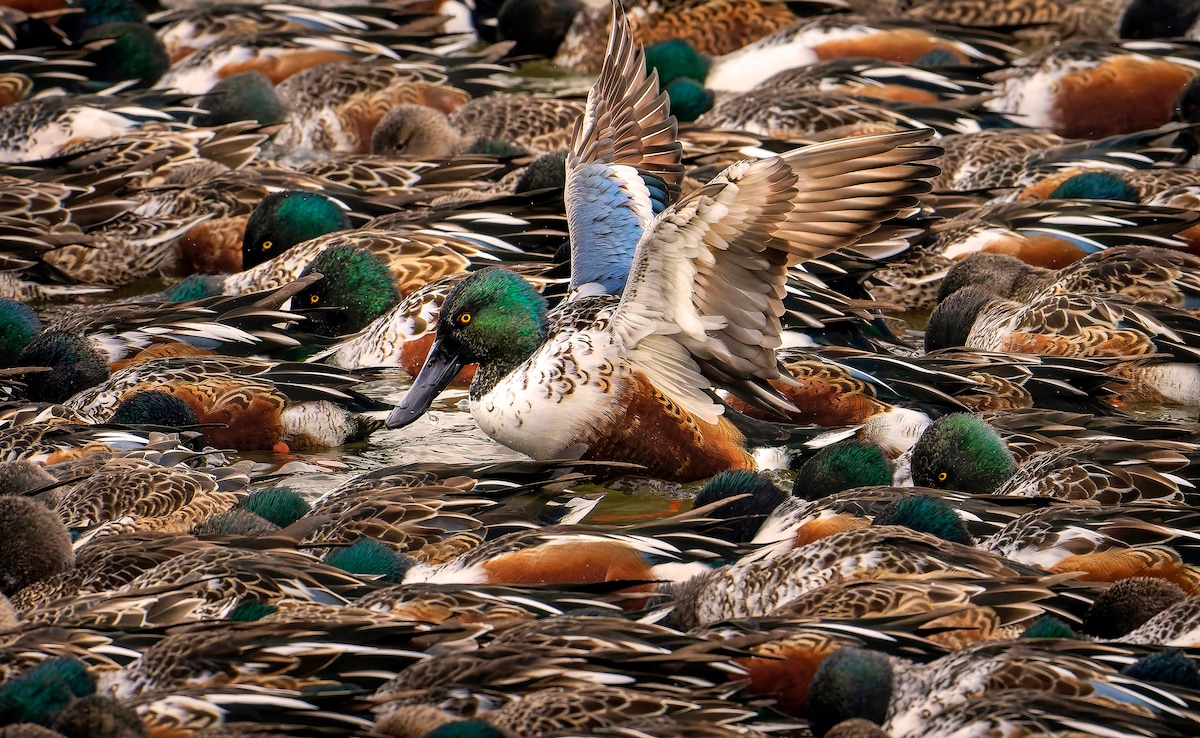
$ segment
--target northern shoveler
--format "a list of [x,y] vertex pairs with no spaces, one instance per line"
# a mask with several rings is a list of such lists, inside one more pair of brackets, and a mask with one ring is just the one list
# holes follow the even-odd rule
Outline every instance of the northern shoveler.
[[0,570],[0,593],[11,598],[24,588],[55,576],[74,567],[75,558],[70,535],[63,523],[54,512],[39,502],[22,496],[6,495],[0,498],[0,526],[4,533],[4,545],[0,549],[0,557],[5,565]]
[[[726,469],[752,466],[741,435],[703,391],[714,377],[732,383],[731,389],[767,401],[758,383],[778,377],[772,345],[779,334],[780,286],[788,264],[849,245],[876,229],[879,222],[909,208],[927,170],[917,163],[935,152],[914,144],[928,135],[919,132],[858,138],[801,149],[784,156],[733,165],[711,183],[678,201],[651,223],[654,210],[639,204],[616,232],[610,231],[611,205],[597,214],[607,189],[567,190],[573,244],[599,232],[619,248],[621,262],[598,252],[573,260],[572,288],[586,296],[625,288],[619,304],[612,297],[580,298],[548,318],[544,301],[528,284],[510,272],[491,268],[471,275],[452,290],[439,316],[437,338],[425,365],[403,403],[388,417],[391,428],[413,422],[466,363],[480,363],[471,391],[472,413],[488,435],[535,457],[619,458],[646,466],[651,475],[694,480]],[[589,115],[578,129],[573,151],[591,151],[601,146],[600,126],[611,125],[589,102]],[[612,38],[622,60],[613,70],[637,69],[639,56],[625,32]],[[835,225],[815,204],[833,198],[854,206],[837,212]],[[687,284],[669,290],[659,281],[688,273]],[[653,89],[653,77],[636,87],[640,97]],[[564,417],[566,403],[582,408]],[[632,269],[625,268],[625,253],[634,256]],[[579,396],[585,391],[591,397],[585,410]],[[763,197],[776,205],[759,210]],[[548,411],[555,420],[533,420]],[[763,295],[744,305],[746,294]],[[553,386],[546,400],[543,380]],[[543,399],[525,398],[531,390]],[[613,81],[631,75],[622,70]],[[855,171],[853,184],[843,177]]]
[[[853,717],[867,717],[899,738],[924,735],[950,735],[966,726],[983,727],[992,720],[1005,724],[1029,722],[1033,726],[1060,719],[1065,733],[1081,727],[1087,734],[1104,734],[1106,724],[1149,726],[1157,722],[1185,732],[1196,729],[1189,696],[1176,695],[1162,701],[1163,690],[1118,672],[1101,658],[1111,646],[1078,644],[1064,649],[1039,648],[1034,640],[970,646],[923,665],[868,649],[846,648],[835,651],[821,663],[810,687],[810,714],[820,735],[839,721]],[[1013,698],[1002,715],[991,715],[976,700],[1006,703],[1005,696]]]
[[130,457],[108,459],[93,474],[74,484],[61,486],[47,493],[47,502],[70,529],[81,531],[88,537],[121,534],[139,530],[182,533],[213,515],[227,510],[246,494],[249,464],[227,467],[194,468],[180,463],[170,455],[147,458],[146,454],[137,452]]
[[765,560],[743,562],[697,574],[684,582],[668,587],[673,599],[670,621],[689,628],[735,618],[765,616],[811,590],[848,579],[885,579],[915,576],[969,578],[1002,578],[1042,574],[1042,570],[1013,563],[967,545],[954,543],[901,526],[887,525],[840,531]]
[[1024,303],[1030,303],[1044,296],[1080,293],[1121,294],[1138,301],[1158,303],[1191,310],[1200,309],[1200,257],[1173,250],[1146,246],[1121,246],[1095,252],[1072,264],[1056,270],[1032,266],[1010,255],[984,252],[969,255],[950,268],[939,289],[939,302],[968,284],[982,286],[1002,297]]
[[802,19],[738,49],[709,60],[707,73],[695,78],[711,90],[736,92],[748,90],[782,70],[837,58],[863,58],[912,64],[931,52],[945,52],[953,64],[993,66],[1001,64],[1020,53],[998,36],[951,27],[898,19],[876,20],[854,15],[827,15],[811,19]]
[[578,101],[510,94],[494,94],[468,101],[447,115],[432,106],[412,104],[397,105],[385,114],[376,127],[370,141],[371,153],[409,160],[450,157],[463,152],[485,153],[491,145],[499,143],[534,155],[567,149],[573,124],[583,112],[583,105]]
[[1180,93],[1196,73],[1196,50],[1189,45],[1155,41],[1139,42],[1105,43],[1088,40],[1077,40],[1052,45],[1014,62],[1012,66],[990,75],[997,85],[996,95],[984,104],[991,109],[1012,116],[1027,126],[1047,129],[1067,138],[1095,139],[1154,128],[1172,120]]
[[947,297],[932,313],[925,335],[926,350],[957,346],[989,350],[1052,354],[1060,356],[1108,357],[1114,361],[1108,372],[1125,382],[1116,388],[1124,401],[1188,405],[1200,403],[1200,371],[1195,363],[1200,327],[1195,316],[1184,310],[1148,302],[1135,302],[1119,295],[1064,294],[1043,296],[1026,305],[997,296],[984,287],[968,286]]
[[386,261],[379,255],[363,249],[346,245],[333,247],[322,252],[306,267],[301,277],[319,273],[321,278],[297,292],[293,298],[296,312],[305,317],[304,328],[307,332],[330,337],[344,336],[359,331],[399,303],[401,295]]
[[134,392],[154,388],[176,394],[188,402],[202,424],[214,424],[204,429],[206,441],[212,445],[244,450],[282,448],[305,450],[328,448],[363,439],[379,427],[379,421],[359,413],[364,410],[376,410],[385,407],[351,389],[359,380],[344,372],[311,364],[272,364],[253,360],[213,357],[182,357],[150,360],[130,365],[114,373],[109,379],[68,399],[67,406],[97,419],[107,419],[123,399]]
[[410,63],[399,63],[384,59],[372,61],[326,62],[297,73],[280,82],[276,91],[282,103],[288,108],[283,127],[275,136],[275,143],[288,149],[306,149],[357,154],[379,151],[372,145],[374,131],[394,107],[402,105],[412,105],[449,115],[468,102],[471,96],[465,91],[439,82],[440,69],[435,72]]
[[1092,499],[1106,505],[1141,501],[1183,503],[1192,484],[1179,476],[1196,450],[1196,444],[1164,440],[1151,444],[1121,439],[1102,439],[1066,443],[1033,455],[1019,465],[1001,436],[979,416],[961,413],[944,416],[931,424],[913,448],[911,467],[915,484],[942,489],[957,489],[968,493],[1073,499]]
[[[763,240],[777,265],[767,269],[783,277],[786,262],[798,256],[816,256],[872,231],[877,220],[907,207],[906,193],[919,191],[922,168],[915,163],[931,151],[905,144],[924,139],[925,133],[906,133],[840,141],[799,150],[788,156],[735,165],[709,186],[677,202],[640,241],[631,280],[619,305],[611,299],[589,306],[588,315],[561,314],[559,333],[550,332],[543,300],[529,285],[510,272],[489,269],[469,276],[450,293],[439,317],[438,337],[427,361],[404,402],[388,417],[391,428],[415,421],[464,364],[477,361],[481,366],[472,385],[472,412],[486,432],[510,446],[536,457],[620,458],[645,465],[652,475],[692,480],[751,463],[739,433],[700,389],[708,386],[689,352],[715,377],[746,377],[735,390],[749,392],[754,380],[777,379],[774,353],[762,343],[779,335],[777,298],[766,297],[753,307],[719,307],[723,289],[743,295],[766,278],[748,270],[764,268],[757,255],[749,262],[733,244]],[[810,240],[827,227],[806,224],[814,191],[848,202],[871,170],[881,173],[871,192],[883,185],[896,194],[883,203],[871,198],[868,210],[838,212],[848,225],[836,236]],[[551,367],[575,364],[590,354],[584,373],[552,393],[550,402],[519,399],[529,388],[531,375],[551,378],[562,371]],[[712,275],[696,287],[664,292],[662,286],[649,284],[649,274],[665,274],[670,259],[677,260],[674,268]],[[563,428],[562,403],[579,404],[578,393],[587,388],[593,408]],[[746,208],[753,198],[767,197],[794,213],[785,218]],[[553,423],[534,422],[532,414],[553,411]],[[853,166],[857,182],[847,185],[840,177]],[[613,414],[614,398],[623,398],[624,417]],[[688,250],[669,257],[665,254],[689,243]],[[611,417],[609,425],[597,426],[596,417]],[[808,179],[827,172],[828,179]],[[657,441],[646,435],[654,427]]]
[[[726,54],[796,22],[796,16],[788,6],[760,0],[718,0],[714,2],[698,2],[694,0],[677,0],[666,4],[639,2],[624,4],[636,43],[647,46],[672,39],[682,39],[706,56]],[[579,72],[593,72],[602,69],[606,58],[605,43],[612,33],[612,21],[606,6],[590,7],[583,3],[558,47],[553,59],[556,65]]]

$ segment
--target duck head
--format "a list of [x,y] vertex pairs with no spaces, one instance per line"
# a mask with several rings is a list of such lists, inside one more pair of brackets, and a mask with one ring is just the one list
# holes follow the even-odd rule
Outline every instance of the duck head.
[[248,269],[276,256],[296,244],[331,233],[350,228],[350,222],[345,209],[333,199],[317,193],[296,191],[271,193],[263,198],[247,220],[243,240],[243,269]]
[[426,360],[403,401],[393,409],[387,420],[387,428],[394,429],[409,425],[427,411],[436,397],[467,364],[478,363],[480,368],[471,386],[471,399],[482,397],[506,375],[533,354],[546,339],[547,325],[546,301],[528,282],[512,272],[498,268],[487,268],[473,274],[462,281],[448,294],[439,314],[435,339]]

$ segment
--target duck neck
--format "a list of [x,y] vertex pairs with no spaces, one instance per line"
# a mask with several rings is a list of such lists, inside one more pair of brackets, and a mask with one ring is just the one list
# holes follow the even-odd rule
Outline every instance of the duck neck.
[[506,342],[494,348],[485,360],[481,360],[471,385],[469,397],[473,401],[479,400],[493,390],[499,382],[523,365],[545,342],[547,334],[545,322],[531,315],[527,321],[522,321],[518,328],[505,336]]

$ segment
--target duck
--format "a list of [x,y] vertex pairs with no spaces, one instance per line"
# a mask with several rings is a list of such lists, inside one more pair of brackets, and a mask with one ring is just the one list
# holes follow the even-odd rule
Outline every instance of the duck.
[[[785,5],[755,0],[720,0],[716,2],[675,2],[663,7],[641,2],[625,4],[636,43],[647,47],[673,39],[683,39],[702,54],[717,55],[726,54],[796,22],[796,14]],[[602,68],[605,60],[605,43],[612,35],[611,17],[604,6],[590,7],[585,4],[573,14],[573,20],[552,53],[554,65],[581,73],[595,73]]]
[[794,136],[820,141],[854,134],[929,127],[944,132],[970,130],[977,127],[977,123],[964,113],[946,111],[948,119],[944,121],[935,120],[933,109],[907,110],[905,106],[873,101],[837,92],[796,92],[773,84],[768,80],[751,90],[718,100],[712,109],[696,118],[697,124],[719,128],[731,128],[767,136],[783,137]]
[[883,19],[851,14],[830,14],[811,18],[802,18],[736,50],[708,59],[706,64],[689,64],[687,68],[701,70],[688,75],[715,92],[746,92],[782,70],[840,58],[871,59],[887,62],[913,64],[931,51],[949,55],[951,65],[992,67],[1002,65],[1020,53],[1002,37],[951,27],[899,19]]
[[[930,317],[924,338],[927,351],[950,346],[1070,356],[1107,357],[1115,360],[1108,372],[1124,382],[1118,389],[1121,400],[1128,402],[1160,402],[1166,404],[1192,404],[1197,399],[1192,378],[1194,353],[1190,347],[1193,316],[1187,311],[1150,302],[1136,302],[1123,296],[1085,294],[1047,295],[1025,304],[998,297],[985,287],[969,286],[955,292],[940,303]],[[1143,356],[1162,353],[1162,359],[1138,359]]]
[[1113,637],[1123,643],[1140,644],[1165,647],[1182,648],[1194,648],[1200,641],[1200,611],[1196,597],[1192,595],[1167,606],[1137,627],[1125,633],[1115,634]]
[[315,334],[281,329],[305,318],[278,308],[321,277],[313,274],[281,290],[233,298],[219,297],[184,303],[114,303],[89,311],[64,312],[53,324],[43,327],[31,312],[15,309],[17,303],[0,303],[5,333],[13,351],[10,363],[19,363],[17,394],[35,402],[60,402],[73,394],[107,379],[112,372],[151,358],[214,355],[218,349],[230,355],[286,353],[295,351],[303,342],[318,347],[323,339]]
[[1183,167],[1139,169],[1107,169],[1095,167],[1081,166],[1066,168],[1056,173],[1046,173],[1041,180],[1030,183],[1014,196],[1014,200],[1060,199],[1101,199],[1152,204],[1170,204],[1158,198],[1163,192],[1196,185],[1194,173]]
[[0,163],[30,162],[52,157],[77,138],[100,139],[138,128],[148,123],[185,127],[172,113],[171,107],[158,98],[142,93],[130,92],[105,96],[97,95],[49,95],[22,100],[0,108],[0,121],[5,127],[6,134],[0,144]]
[[967,412],[944,415],[932,423],[913,447],[911,465],[914,484],[941,489],[957,489],[974,494],[1048,496],[1063,499],[1092,499],[1104,504],[1123,504],[1131,502],[1180,503],[1186,501],[1191,483],[1179,476],[1188,465],[1194,445],[1183,441],[1160,440],[1152,451],[1140,442],[1116,438],[1068,442],[1030,456],[1019,465],[1002,437],[980,417]]
[[1074,575],[1081,581],[1122,581],[1132,577],[1144,577],[1168,583],[1186,593],[1197,590],[1196,562],[1185,517],[1177,527],[1171,524],[1175,507],[1151,502],[1113,505],[1082,504],[1074,502],[1067,505],[1057,504],[1030,510],[991,535],[978,541],[976,545],[1016,561],[1039,566],[1049,571]]
[[[708,213],[729,212],[723,204],[714,212],[705,203],[722,191],[735,198],[749,195],[744,186],[758,181],[755,171],[771,177],[798,178],[804,161],[854,161],[858,172],[870,171],[870,161],[887,162],[889,177],[909,175],[913,180],[893,180],[898,213],[911,203],[904,194],[924,188],[916,179],[925,171],[916,162],[932,151],[918,146],[903,147],[923,139],[925,133],[909,133],[842,141],[793,152],[789,156],[734,165],[708,187],[694,192],[661,212],[645,233],[654,209],[635,210],[615,235],[607,226],[608,213],[594,214],[595,205],[588,205],[598,193],[576,190],[569,176],[567,198],[572,241],[592,242],[586,236],[598,230],[606,236],[602,242],[616,244],[620,258],[604,255],[610,264],[595,264],[596,256],[572,259],[572,289],[576,295],[594,295],[597,300],[570,300],[570,310],[554,317],[565,330],[554,332],[542,297],[517,275],[500,269],[485,269],[464,279],[448,295],[438,318],[438,331],[430,355],[405,399],[388,418],[389,427],[403,427],[422,415],[442,388],[468,363],[480,363],[471,390],[472,413],[488,435],[535,458],[554,458],[566,454],[582,458],[618,458],[647,466],[648,473],[682,480],[703,478],[732,467],[750,468],[752,461],[736,428],[720,416],[720,409],[697,388],[708,385],[686,353],[691,350],[701,357],[714,351],[703,346],[714,339],[703,335],[705,314],[684,306],[690,299],[686,292],[679,295],[680,305],[671,308],[660,286],[648,284],[648,276],[666,268],[648,244],[632,252],[634,244],[654,242],[659,236],[691,241],[706,254],[702,260],[729,258],[736,250],[704,249],[702,232],[717,225],[724,244],[763,229],[755,238],[770,238],[777,244],[780,280],[788,249],[800,256],[819,256],[835,246],[849,245],[860,234],[874,230],[875,213],[867,210],[854,217],[868,220],[847,228],[847,236],[812,249],[804,244],[803,226],[789,226],[790,221],[731,220],[727,225],[708,224]],[[529,385],[529,373],[542,373],[541,364],[560,364],[568,355],[581,356],[573,346],[579,340],[594,347],[587,350],[598,360],[576,379],[561,388],[568,391],[553,403],[579,400],[570,397],[586,387],[607,408],[612,408],[612,393],[647,393],[648,404],[629,402],[623,421],[612,414],[609,428],[598,427],[593,418],[563,428],[561,412],[555,411],[554,435],[527,431],[541,426],[523,411],[509,417],[513,405],[538,414],[553,406],[500,397],[516,391],[518,398]],[[627,30],[611,39],[620,61],[607,68],[627,78],[626,70],[641,67]],[[660,428],[665,444],[647,444],[645,438],[623,440],[635,418]],[[769,297],[747,322],[768,335],[779,333]],[[761,195],[785,199],[800,194],[785,179],[763,181]],[[662,320],[660,329],[647,315],[682,309],[693,334],[677,333],[681,324]],[[754,368],[755,360],[743,361],[739,373],[759,380],[776,378],[774,354],[770,354],[770,369]],[[591,132],[588,117],[577,131],[573,152],[588,151],[600,134]],[[685,428],[693,450],[682,454],[680,443],[665,441],[678,433],[670,428]],[[717,351],[723,353],[747,339],[728,332],[720,341],[733,341]],[[636,343],[625,345],[623,321],[645,347],[639,350]],[[841,187],[833,168],[829,182],[814,182],[812,188]],[[768,362],[756,333],[753,349],[744,349]],[[707,371],[725,377],[731,366],[721,366],[712,362]],[[678,268],[705,270],[685,255]],[[647,450],[658,446],[667,452],[656,458],[647,458]],[[603,294],[622,290],[620,304]],[[608,83],[603,76],[595,89],[603,90]],[[596,112],[594,120],[605,124],[605,118]],[[609,346],[601,355],[595,345]],[[629,357],[645,356],[641,364]],[[633,267],[625,267],[632,253]],[[651,76],[641,89],[654,83]],[[576,177],[581,184],[592,181]],[[797,205],[780,205],[789,210]],[[655,381],[667,383],[656,388]]]
[[1200,267],[1200,259],[1185,252],[1147,246],[1130,245],[1105,249],[1088,255],[1072,264],[1056,270],[1033,266],[1006,254],[980,252],[966,256],[949,269],[939,288],[939,302],[963,287],[970,285],[983,286],[1002,297],[1029,304],[1042,296],[1079,293],[1120,294],[1136,300],[1168,305],[1181,309],[1194,310],[1200,306],[1200,284],[1193,276]]
[[1021,127],[1017,128],[990,128],[975,132],[945,135],[939,142],[945,152],[935,161],[941,170],[931,183],[935,192],[950,191],[966,191],[975,189],[972,177],[982,170],[987,170],[1019,157],[1036,154],[1064,143],[1064,138],[1047,130]]
[[46,496],[47,501],[70,530],[92,537],[148,530],[181,533],[190,530],[198,523],[233,506],[247,492],[249,463],[220,467],[193,467],[180,463],[169,455],[139,453],[109,459],[84,480],[51,490]]
[[396,38],[386,31],[376,32],[377,42],[369,32],[351,36],[308,27],[303,30],[253,33],[224,36],[194,51],[174,64],[154,85],[153,89],[174,91],[188,95],[203,95],[213,88],[220,79],[233,73],[256,70],[261,72],[277,85],[294,74],[314,66],[328,62],[347,61],[375,56],[397,61],[397,54],[387,44]]
[[[456,273],[491,262],[549,262],[548,256],[526,252],[503,239],[484,233],[476,233],[459,226],[429,227],[423,222],[390,223],[370,222],[363,227],[351,227],[350,214],[341,199],[318,192],[287,190],[264,196],[248,217],[241,238],[240,270],[230,274],[204,275],[175,287],[206,296],[217,294],[235,295],[278,286],[294,281],[324,250],[337,246],[367,250],[385,259],[403,295],[440,276]],[[519,231],[528,222],[513,218],[508,230]]]
[[383,12],[357,13],[349,9],[318,8],[286,5],[266,7],[244,3],[231,3],[220,4],[220,12],[208,12],[195,8],[172,8],[150,14],[147,19],[159,28],[158,35],[175,63],[200,49],[229,37],[284,31],[298,32],[315,28],[324,32],[351,33],[389,27],[395,21],[407,22],[423,20],[423,14],[417,9],[390,8]]
[[[1039,648],[1034,640],[994,644],[979,644],[946,655],[928,664],[916,664],[902,658],[858,648],[838,649],[821,663],[809,688],[810,708],[816,734],[822,734],[842,719],[865,716],[895,736],[944,735],[968,722],[977,727],[980,714],[971,719],[973,701],[981,698],[998,703],[1007,692],[1015,699],[1008,707],[1040,714],[1044,708],[1043,721],[1054,715],[1081,715],[1080,719],[1063,719],[1063,726],[1074,725],[1099,728],[1106,724],[1149,724],[1152,719],[1186,732],[1193,720],[1188,711],[1192,696],[1186,689],[1166,695],[1154,685],[1119,673],[1100,658],[1105,647],[1076,644],[1066,649]],[[1011,713],[998,719],[1016,720]]]
[[[741,651],[717,640],[684,633],[662,625],[630,621],[615,615],[567,615],[518,622],[490,639],[484,647],[470,653],[448,653],[409,668],[379,688],[373,695],[381,721],[391,712],[408,704],[437,704],[450,690],[468,690],[486,695],[502,710],[514,715],[520,702],[512,697],[535,693],[550,687],[574,687],[584,694],[611,681],[611,669],[618,668],[623,676],[620,686],[645,697],[675,695],[700,700],[717,699],[742,672],[732,660]],[[497,673],[507,673],[502,690],[497,689]],[[671,663],[670,674],[663,676],[662,661]],[[499,715],[487,719],[502,725]],[[519,725],[510,726],[526,734]]]
[[206,442],[217,447],[244,450],[321,450],[363,440],[380,427],[379,420],[362,413],[387,408],[352,389],[359,381],[346,372],[310,364],[279,364],[248,359],[185,356],[146,360],[120,369],[98,385],[81,391],[64,401],[66,408],[97,420],[108,419],[122,400],[140,390],[156,389],[175,394],[186,401],[202,424]]
[[[1123,42],[1108,43],[1091,40],[1074,40],[1054,44],[1012,62],[1011,66],[990,75],[997,87],[995,96],[984,104],[989,109],[1012,116],[1025,126],[1048,129],[1067,138],[1092,139],[1155,128],[1170,121],[1176,109],[1176,101],[1195,73],[1195,49],[1187,44]],[[1139,80],[1139,84],[1129,85],[1130,78]]]
[[944,632],[931,632],[925,638],[950,649],[962,648],[970,644],[1001,639],[1026,630],[1036,619],[1050,612],[1059,612],[1054,591],[1042,583],[1046,576],[1029,576],[1007,580],[959,579],[947,578],[917,579],[854,580],[831,584],[812,590],[777,609],[777,616],[788,616],[801,619],[816,618],[823,620],[876,620],[906,615],[941,611],[941,616],[930,619],[921,626],[930,632],[942,626]]
[[1179,235],[1194,226],[1195,213],[1182,209],[1107,201],[1047,200],[1038,202],[994,203],[968,208],[937,224],[929,241],[876,270],[872,277],[870,293],[877,300],[896,303],[911,309],[934,309],[941,281],[955,262],[977,251],[1007,254],[1033,266],[1060,269],[1107,247],[1137,244],[1185,249],[1189,244]]
[[993,202],[1039,199],[1012,192],[1011,188],[1032,187],[1045,180],[1091,170],[1101,170],[1116,173],[1158,169],[1163,177],[1172,177],[1165,172],[1186,163],[1194,149],[1185,123],[1171,122],[1158,127],[1131,133],[1113,135],[1097,140],[1065,138],[1043,128],[1004,128],[986,129],[975,133],[946,135],[941,142],[947,153],[938,163],[944,170],[934,185],[937,191],[952,191],[966,194],[984,191],[987,200]]
[[[615,311],[610,300],[604,306],[594,306],[588,322],[573,321],[572,328],[593,323],[594,328],[567,330],[562,337],[547,341],[547,320],[543,299],[516,275],[494,268],[472,274],[450,292],[439,315],[438,336],[424,367],[404,400],[388,418],[389,427],[401,427],[420,417],[439,391],[466,363],[477,362],[481,365],[471,388],[472,412],[486,432],[510,446],[537,458],[551,458],[567,452],[587,458],[618,457],[646,465],[652,475],[665,474],[668,478],[687,479],[703,478],[726,468],[746,467],[752,462],[738,437],[740,433],[720,417],[720,412],[706,397],[702,402],[695,389],[708,383],[695,373],[688,379],[675,375],[680,358],[670,360],[667,374],[667,357],[688,351],[683,345],[665,346],[652,352],[658,355],[642,366],[615,352],[623,352],[621,332],[622,307],[635,324],[642,324],[643,318],[633,318],[633,313],[659,303],[654,312],[673,309],[646,291],[657,289],[639,285],[640,291],[625,291]],[[612,429],[599,429],[593,420],[563,432],[560,413],[553,438],[518,429],[540,426],[523,417],[506,418],[513,402],[494,399],[528,384],[527,373],[544,371],[536,368],[542,361],[558,363],[572,351],[573,341],[608,344],[615,355],[597,364],[599,384],[589,382],[602,398],[656,378],[678,393],[675,398],[650,384],[646,389],[661,398],[644,408],[634,402],[627,407],[636,417],[648,412],[645,421],[657,425],[662,421],[648,420],[664,409],[681,419],[661,427],[665,440],[675,434],[667,428],[689,426],[697,456],[690,452],[680,458],[675,454],[683,454],[679,444],[667,442],[665,458],[647,459],[645,438],[621,443],[619,429],[633,426],[632,419],[615,420]],[[925,133],[894,136],[870,137],[834,142],[831,146],[847,161],[855,161],[861,173],[868,165],[860,147],[877,144],[885,149],[875,155],[880,161],[911,155],[918,158],[925,150],[920,148],[887,150],[891,144],[919,141]],[[668,226],[670,215],[660,216],[658,231],[674,234],[674,229],[690,224],[690,228],[705,228],[702,192],[681,200],[667,213],[680,215],[675,226]],[[806,156],[818,157],[826,150],[820,145],[815,149],[799,150],[790,157],[774,161],[775,169],[786,177],[787,168],[797,175]],[[489,301],[494,301],[499,316],[507,316],[506,342],[516,335],[522,338],[516,345],[509,343],[501,355],[496,328],[486,328],[495,318],[488,316]],[[813,253],[801,244],[802,232],[782,224],[764,224],[768,234],[782,244],[793,238],[800,253]],[[632,275],[641,276],[649,269],[660,270],[666,265],[658,265],[648,246],[637,251],[643,264],[635,263]],[[652,323],[636,331],[657,348],[663,339],[650,332]],[[776,379],[773,353],[768,371],[749,372],[760,379]],[[765,170],[770,160],[759,160],[744,170],[747,177],[757,168]],[[701,347],[706,339],[696,334],[694,350],[702,356],[712,351]],[[713,184],[731,190],[737,183],[720,178]],[[921,186],[913,182],[895,184],[902,191]],[[642,239],[644,244],[655,238],[656,231],[651,229]],[[633,295],[643,295],[648,304],[642,308]],[[577,393],[582,386],[573,381],[568,395]],[[475,324],[475,312],[482,310],[485,321]],[[770,313],[764,312],[767,330],[772,332]],[[720,251],[706,258],[721,258],[730,252]],[[729,370],[712,366],[718,376]],[[741,340],[731,334],[727,337],[737,345]],[[663,322],[673,333],[679,327]],[[727,173],[741,174],[737,165]],[[910,169],[915,176],[920,171],[915,165]],[[701,319],[702,314],[692,313],[692,319]],[[603,399],[604,406],[611,407],[611,400]],[[757,317],[751,324],[762,325]],[[694,329],[703,330],[698,322]]]
[[1007,561],[987,552],[898,525],[881,525],[840,531],[764,560],[750,560],[699,573],[680,583],[664,587],[671,598],[670,622],[687,629],[730,619],[769,615],[792,600],[820,587],[849,579],[879,579],[906,578],[917,575],[927,578],[1002,578],[1045,574],[1041,570]]
[[331,338],[356,333],[395,306],[400,300],[401,295],[385,260],[378,254],[353,246],[336,246],[320,253],[301,274],[301,279],[318,273],[322,277],[298,291],[293,299],[304,317],[306,331]]
[[275,134],[274,144],[287,150],[304,149],[352,154],[389,153],[372,146],[373,133],[391,110],[400,105],[415,105],[449,115],[471,100],[467,91],[439,82],[439,76],[411,63],[399,63],[389,60],[370,61],[336,61],[319,64],[292,75],[278,84],[275,92],[287,110],[282,129]]
[[448,114],[432,106],[408,103],[395,105],[379,120],[370,141],[370,153],[408,160],[450,157],[460,153],[483,152],[502,143],[516,150],[536,155],[567,149],[574,121],[584,112],[581,102],[568,99],[497,93],[469,100]]
[[914,3],[907,10],[913,17],[935,22],[1010,33],[1024,45],[1047,46],[1067,39],[1135,39],[1183,37],[1196,12],[1188,3],[1159,3],[1130,0],[1066,3],[1031,0],[1000,6],[984,6],[959,0],[934,0]]
[[[445,627],[436,633],[428,625],[355,611],[316,617],[302,611],[288,618],[286,610],[278,612],[282,617],[235,622],[206,622],[185,624],[173,628],[120,670],[102,675],[97,686],[101,692],[125,703],[153,694],[198,687],[242,684],[288,689],[300,685],[332,685],[373,687],[384,679],[378,675],[404,670],[422,659],[421,639],[467,642],[477,638],[482,628],[469,626]],[[197,673],[192,665],[199,655],[214,647],[220,637],[231,654],[221,675]],[[364,667],[373,659],[387,665],[371,674]],[[314,659],[299,657],[299,653],[325,653],[325,658]]]

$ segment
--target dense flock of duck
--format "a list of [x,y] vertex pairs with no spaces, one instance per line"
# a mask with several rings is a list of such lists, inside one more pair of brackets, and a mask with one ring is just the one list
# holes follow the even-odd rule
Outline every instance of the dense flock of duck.
[[[9,0],[0,20],[0,737],[499,736],[929,738],[1200,736],[1200,422],[1200,109],[1200,2],[1066,0],[667,0],[616,5],[562,0],[477,1],[469,10],[431,0],[152,8],[140,0],[85,0],[69,6]],[[315,497],[298,492],[304,474],[263,460],[357,445],[418,420],[448,386],[470,387],[467,406],[483,432],[529,459],[488,463],[411,463],[403,455]],[[624,524],[599,523],[596,490],[622,476],[698,484],[686,508]],[[398,405],[380,402],[372,381],[406,374],[411,384]]]

